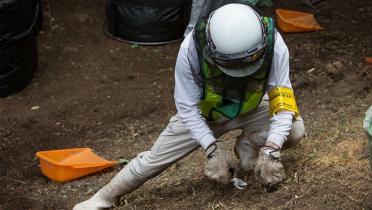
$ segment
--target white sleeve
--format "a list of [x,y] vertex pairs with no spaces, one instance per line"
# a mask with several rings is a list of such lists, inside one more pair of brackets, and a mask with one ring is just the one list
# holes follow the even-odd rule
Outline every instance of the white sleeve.
[[[283,87],[292,88],[289,76],[289,54],[288,49],[281,36],[277,31],[274,36],[276,36],[274,48],[274,53],[272,62],[271,71],[268,80],[268,92],[275,87]],[[285,111],[281,111],[276,114],[270,119],[270,127],[267,140],[273,142],[281,147],[287,139],[291,127],[294,114],[293,112]]]
[[174,94],[175,104],[180,118],[184,125],[189,131],[193,139],[197,140],[198,143],[205,149],[211,144],[216,141],[212,131],[207,124],[205,119],[202,115],[200,110],[198,104],[201,98],[203,92],[202,88],[198,86],[194,80],[193,74],[190,67],[196,65],[191,65],[189,61],[195,62],[195,59],[188,59],[189,53],[196,53],[194,49],[189,50],[189,46],[190,38],[193,42],[190,33],[185,39],[180,48],[176,63],[175,70],[175,87]]

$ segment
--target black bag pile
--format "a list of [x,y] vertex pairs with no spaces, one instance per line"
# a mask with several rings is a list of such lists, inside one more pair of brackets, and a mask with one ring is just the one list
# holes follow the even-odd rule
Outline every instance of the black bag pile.
[[182,38],[184,32],[190,18],[191,6],[192,0],[111,0],[107,0],[106,5],[106,12],[107,18],[105,26],[106,34],[113,38],[132,43],[147,44],[160,44],[165,43]]
[[41,26],[41,22],[42,18],[40,0],[1,0],[0,3],[0,97],[5,97],[11,94],[19,91],[26,87],[31,80],[37,67],[37,50],[36,35]]

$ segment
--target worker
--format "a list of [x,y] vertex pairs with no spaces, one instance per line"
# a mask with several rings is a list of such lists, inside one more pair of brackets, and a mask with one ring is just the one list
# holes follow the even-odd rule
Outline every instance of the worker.
[[186,36],[181,45],[175,67],[175,84],[174,97],[177,114],[170,118],[169,123],[150,150],[140,153],[133,159],[106,185],[102,188],[91,198],[75,206],[74,210],[87,209],[102,209],[109,208],[118,203],[121,196],[128,194],[201,146],[205,153],[205,166],[204,173],[210,179],[222,185],[227,185],[236,173],[238,169],[237,164],[222,142],[216,138],[231,130],[241,129],[242,133],[237,138],[234,149],[242,171],[249,171],[254,170],[256,180],[266,189],[271,189],[276,186],[287,177],[280,156],[280,150],[296,145],[305,135],[305,130],[303,121],[299,114],[289,76],[289,54],[288,49],[281,36],[275,29],[273,19],[261,16],[249,5],[241,3],[226,3],[213,8],[210,12],[204,9],[193,31]]

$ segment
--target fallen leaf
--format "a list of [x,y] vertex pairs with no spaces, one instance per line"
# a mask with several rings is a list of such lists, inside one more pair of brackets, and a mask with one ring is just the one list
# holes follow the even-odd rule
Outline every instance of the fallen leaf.
[[372,56],[368,57],[365,57],[365,62],[369,64],[372,64]]

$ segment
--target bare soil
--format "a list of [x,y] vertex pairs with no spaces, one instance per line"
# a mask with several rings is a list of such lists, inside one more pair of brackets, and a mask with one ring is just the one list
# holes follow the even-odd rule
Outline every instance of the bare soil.
[[[44,0],[45,27],[38,39],[39,49],[39,69],[30,86],[21,92],[0,100],[0,209],[71,209],[73,205],[90,197],[121,169],[111,169],[67,183],[56,183],[43,176],[38,166],[39,162],[35,155],[36,151],[80,147],[89,147],[106,159],[133,158],[137,153],[149,149],[172,115],[176,112],[173,100],[173,70],[180,42],[159,46],[136,46],[115,41],[103,36],[102,27],[105,16],[105,0],[100,0]],[[368,162],[367,139],[362,128],[364,113],[372,103],[372,66],[365,63],[363,57],[372,55],[372,0],[348,1],[324,0],[316,4],[314,8],[306,7],[299,1],[276,0],[274,8],[264,9],[264,14],[273,15],[275,8],[287,8],[312,12],[325,30],[311,33],[283,34],[290,50],[291,76],[301,113],[306,123],[308,137],[297,147],[284,152],[283,159],[289,177],[275,193],[264,193],[255,182],[252,174],[244,177],[250,187],[242,192],[231,187],[224,188],[209,183],[203,176],[203,151],[197,151],[175,165],[133,193],[124,197],[118,209],[372,209],[372,177]],[[222,137],[231,149],[238,131],[226,134]]]

